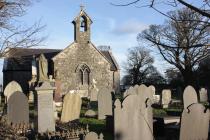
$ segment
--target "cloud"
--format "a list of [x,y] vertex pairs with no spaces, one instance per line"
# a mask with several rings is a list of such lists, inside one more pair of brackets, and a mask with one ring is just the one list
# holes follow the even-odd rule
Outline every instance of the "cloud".
[[135,35],[148,28],[150,26],[148,25],[136,20],[129,20],[121,24],[115,24],[115,28],[112,31],[113,34],[118,35],[128,35],[135,34]]

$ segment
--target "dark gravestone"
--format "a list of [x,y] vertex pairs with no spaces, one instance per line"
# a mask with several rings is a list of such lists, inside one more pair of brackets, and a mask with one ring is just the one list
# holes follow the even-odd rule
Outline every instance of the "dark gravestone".
[[28,98],[21,92],[17,91],[13,93],[10,97],[8,101],[8,116],[9,122],[10,122],[14,124],[25,123],[29,123],[29,111]]

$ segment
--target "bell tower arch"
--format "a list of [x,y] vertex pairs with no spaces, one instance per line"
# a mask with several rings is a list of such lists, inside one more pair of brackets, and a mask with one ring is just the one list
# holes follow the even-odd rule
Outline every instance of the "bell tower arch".
[[72,22],[74,25],[74,41],[80,43],[86,43],[90,42],[90,27],[92,23],[92,20],[91,19],[84,10],[84,6],[81,6],[81,9],[79,14]]

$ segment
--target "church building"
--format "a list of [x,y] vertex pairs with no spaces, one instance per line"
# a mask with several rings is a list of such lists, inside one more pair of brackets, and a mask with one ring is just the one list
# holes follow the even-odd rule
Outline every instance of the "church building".
[[40,68],[37,62],[41,56],[45,58],[48,66],[47,76],[53,78],[55,82],[60,83],[56,85],[61,95],[63,95],[75,90],[86,96],[90,91],[93,87],[99,90],[105,87],[114,90],[118,93],[120,86],[120,70],[118,65],[110,49],[102,50],[98,49],[91,41],[91,27],[92,21],[82,7],[80,12],[73,21],[74,29],[74,41],[68,46],[64,50],[46,49],[22,48],[8,48],[6,57],[4,61],[3,72],[3,80],[4,88],[9,82],[14,80],[18,82],[22,87],[25,94],[29,94],[29,85],[30,81],[34,79],[38,81]]

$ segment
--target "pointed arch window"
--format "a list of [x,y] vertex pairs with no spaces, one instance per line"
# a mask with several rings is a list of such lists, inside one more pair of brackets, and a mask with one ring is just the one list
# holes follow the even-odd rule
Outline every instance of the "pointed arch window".
[[80,18],[80,31],[83,32],[87,31],[87,21],[86,17],[82,16]]
[[85,64],[81,64],[83,65],[79,65],[76,70],[78,82],[78,84],[83,85],[89,85],[90,74],[90,70],[88,66]]

